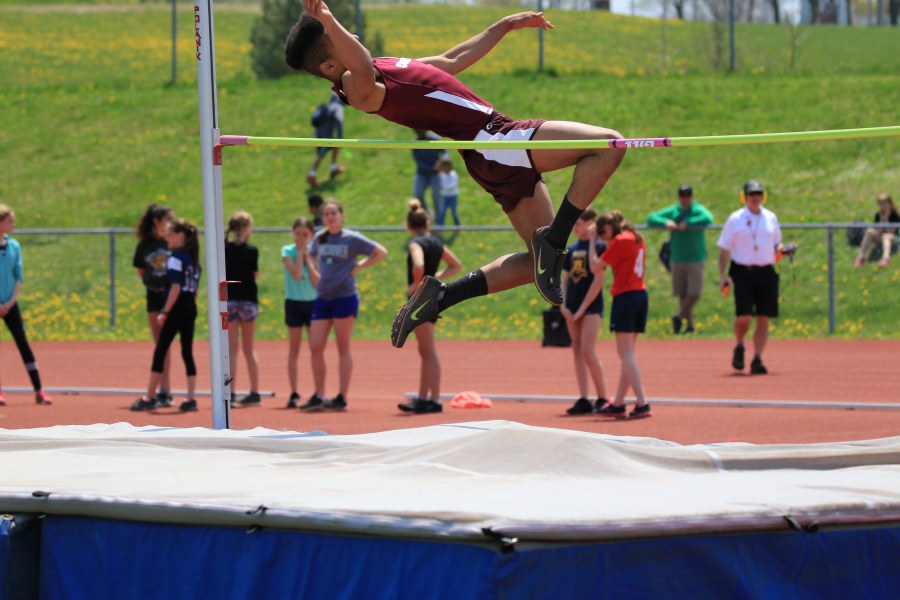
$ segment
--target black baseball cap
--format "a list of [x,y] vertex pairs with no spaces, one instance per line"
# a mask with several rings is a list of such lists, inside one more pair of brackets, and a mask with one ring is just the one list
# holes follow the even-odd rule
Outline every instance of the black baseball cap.
[[678,188],[678,196],[688,196],[693,194],[693,190],[691,184],[681,184]]
[[757,180],[750,180],[744,184],[744,194],[759,193],[763,193],[764,189],[763,185]]

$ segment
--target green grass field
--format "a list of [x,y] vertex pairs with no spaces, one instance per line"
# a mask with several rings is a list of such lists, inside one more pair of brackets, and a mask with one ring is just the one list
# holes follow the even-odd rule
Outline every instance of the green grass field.
[[[195,72],[191,6],[179,6],[178,82],[170,86],[170,22],[167,4],[19,6],[0,3],[0,88],[2,201],[17,208],[18,227],[130,227],[149,201],[169,203],[184,217],[202,222]],[[705,135],[900,125],[900,40],[890,28],[804,28],[795,71],[788,70],[789,38],[785,27],[741,24],[738,28],[738,71],[729,75],[710,68],[710,24],[666,22],[663,53],[661,21],[604,14],[549,12],[557,28],[545,35],[545,74],[534,74],[538,50],[534,32],[516,32],[462,78],[477,92],[510,116],[579,120],[613,127],[629,137]],[[632,151],[597,203],[600,208],[617,207],[640,223],[648,212],[671,201],[678,183],[689,180],[720,223],[736,207],[738,187],[751,176],[763,180],[770,189],[770,206],[783,222],[813,223],[870,219],[880,190],[900,196],[900,137],[849,141],[707,148]],[[140,290],[130,266],[134,238],[118,236],[118,327],[108,327],[108,239],[104,236],[23,236],[27,281],[21,300],[33,339],[127,339],[147,337]],[[273,82],[257,82],[249,72],[249,30],[255,17],[254,5],[217,5],[216,37],[220,122],[222,133],[303,137],[310,135],[309,114],[329,93],[324,82],[300,75]],[[225,150],[224,210],[249,209],[259,226],[284,227],[305,210],[305,175],[313,153],[303,149],[233,148]],[[345,203],[349,226],[400,225],[412,181],[409,152],[356,150],[344,158],[348,174],[325,190]],[[401,56],[432,55],[473,34],[507,12],[501,8],[396,5],[367,7],[369,32],[381,31],[388,53]],[[838,334],[847,337],[896,337],[900,330],[895,298],[900,267],[855,269],[842,232],[837,232]],[[788,232],[803,245],[796,262],[783,270],[785,306],[775,335],[810,338],[827,335],[825,232]],[[460,306],[441,323],[444,336],[460,338],[539,338],[541,305],[530,288]],[[383,338],[402,295],[405,267],[403,233],[372,234],[389,248],[392,257],[360,278],[365,307],[358,326],[359,337]],[[279,247],[290,240],[286,234],[255,235],[263,256],[261,336],[282,337]],[[511,233],[461,234],[452,244],[468,268],[523,246]],[[461,211],[465,224],[505,225],[503,214],[469,179],[462,178]],[[699,312],[703,336],[728,336],[732,304],[716,294],[711,281]],[[664,335],[673,309],[665,274],[654,261],[650,270],[652,317],[649,335]],[[375,117],[348,110],[344,129],[349,137],[407,139],[411,132]],[[551,191],[560,198],[571,174],[562,172],[547,175]],[[663,235],[649,235],[650,247],[657,248]]]

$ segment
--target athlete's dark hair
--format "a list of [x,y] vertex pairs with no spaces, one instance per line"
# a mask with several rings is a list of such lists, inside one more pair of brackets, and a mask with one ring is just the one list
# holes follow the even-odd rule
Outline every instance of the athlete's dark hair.
[[618,235],[624,231],[630,231],[635,235],[637,243],[641,243],[644,239],[636,229],[634,225],[625,219],[621,211],[613,209],[598,216],[596,223],[598,231],[607,225],[612,225],[613,236]]
[[314,208],[317,210],[324,204],[324,200],[322,196],[318,194],[312,194],[307,197],[308,208]]
[[309,219],[305,217],[299,217],[293,222],[291,230],[293,231],[299,228],[304,227],[308,229],[313,233],[315,232],[315,226],[313,222]]
[[184,234],[184,244],[183,248],[189,255],[195,267],[199,264],[199,249],[198,232],[196,226],[181,218],[173,218],[170,222],[168,226],[171,231]]
[[[329,199],[323,204],[323,208],[329,205],[334,205],[343,216],[344,212],[342,205],[337,200]],[[318,243],[321,244],[327,240],[329,232],[327,228],[323,228],[321,232],[318,234],[317,239]]]
[[592,208],[586,208],[582,214],[579,218],[579,220],[588,221],[592,221],[596,219],[597,215],[596,211]]
[[429,224],[429,218],[427,213],[423,208],[420,200],[416,198],[413,198],[408,201],[408,207],[409,211],[406,219],[407,227],[415,231],[419,231],[427,229]]
[[251,226],[253,222],[252,215],[245,211],[237,211],[231,215],[228,225],[228,229],[226,233],[226,239],[231,238],[232,241],[238,241],[238,236],[246,227]]
[[156,225],[156,221],[163,218],[168,215],[172,214],[173,210],[167,206],[152,203],[147,206],[144,214],[138,222],[135,228],[135,234],[141,242],[147,242],[155,238]]
[[324,28],[318,20],[304,13],[292,28],[286,39],[284,49],[286,62],[288,66],[297,71],[305,70],[317,76],[323,76],[318,68],[328,57],[320,40],[324,32]]

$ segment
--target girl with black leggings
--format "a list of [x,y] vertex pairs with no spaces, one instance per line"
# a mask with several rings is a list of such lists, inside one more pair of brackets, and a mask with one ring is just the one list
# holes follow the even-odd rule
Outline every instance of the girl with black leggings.
[[[0,314],[13,337],[31,381],[35,394],[35,402],[40,405],[51,405],[53,399],[42,390],[37,363],[26,337],[24,324],[17,300],[23,282],[23,268],[20,244],[10,236],[15,226],[15,215],[10,207],[0,204]],[[4,394],[0,390],[0,405],[6,405]]]
[[180,336],[181,354],[185,364],[187,376],[187,399],[178,407],[182,412],[197,411],[197,404],[194,396],[196,381],[196,368],[192,352],[192,345],[197,314],[196,299],[200,276],[199,249],[196,227],[182,219],[176,218],[169,222],[165,237],[171,253],[167,263],[167,286],[165,303],[157,318],[161,326],[154,352],[147,392],[130,406],[132,411],[148,411],[158,407],[155,392],[162,377],[166,355],[176,335]]

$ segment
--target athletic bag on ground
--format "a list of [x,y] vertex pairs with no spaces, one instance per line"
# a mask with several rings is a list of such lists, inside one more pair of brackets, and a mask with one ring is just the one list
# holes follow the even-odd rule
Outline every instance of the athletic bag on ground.
[[543,311],[543,333],[542,346],[563,347],[567,347],[571,346],[571,341],[565,320],[557,306]]
[[661,245],[658,255],[660,260],[662,264],[668,272],[671,272],[671,240],[667,240]]

